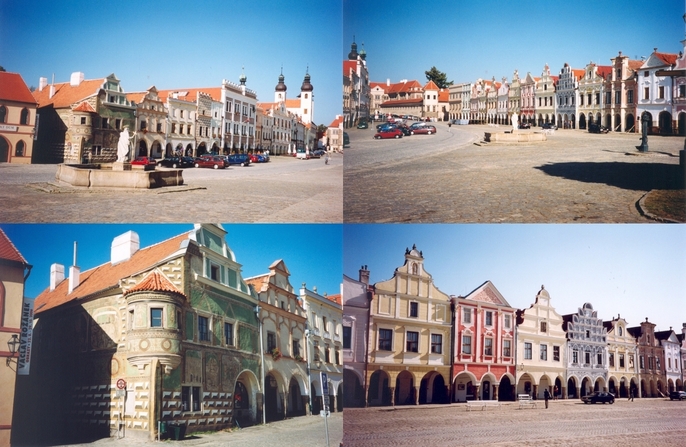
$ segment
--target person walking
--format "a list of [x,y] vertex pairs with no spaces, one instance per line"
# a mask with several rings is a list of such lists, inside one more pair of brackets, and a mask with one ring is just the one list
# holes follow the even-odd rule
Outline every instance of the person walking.
[[548,389],[546,388],[544,391],[545,408],[547,409],[548,408],[548,404],[550,397],[550,393]]
[[451,126],[452,122],[450,121],[448,121],[448,131],[450,134],[451,130]]
[[634,399],[634,389],[632,388],[630,388],[630,391],[628,400],[632,401],[633,403]]

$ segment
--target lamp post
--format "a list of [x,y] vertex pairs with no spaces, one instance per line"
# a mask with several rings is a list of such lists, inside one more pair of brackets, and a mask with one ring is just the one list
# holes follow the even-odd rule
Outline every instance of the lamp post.
[[261,361],[261,379],[263,392],[262,407],[262,423],[266,425],[266,394],[265,385],[266,387],[265,378],[264,362],[263,339],[263,335],[262,322],[260,316],[261,308],[259,304],[253,308],[257,319],[259,330],[260,357]]
[[10,354],[10,355],[6,360],[6,365],[9,367],[12,357],[16,354],[17,350],[17,346],[20,344],[17,334],[13,334],[11,338],[7,342],[8,347]]
[[307,367],[308,384],[307,388],[309,401],[309,409],[310,415],[313,415],[312,404],[311,372],[310,363],[310,340],[311,332],[309,328],[309,324],[306,319],[305,326],[306,345]]

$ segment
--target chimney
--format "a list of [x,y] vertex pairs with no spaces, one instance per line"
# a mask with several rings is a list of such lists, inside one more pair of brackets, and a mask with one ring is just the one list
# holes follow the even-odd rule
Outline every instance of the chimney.
[[54,84],[51,84],[50,86],[49,95],[49,99],[51,99],[55,94],[55,88]]
[[114,238],[111,247],[111,264],[117,264],[117,263],[129,260],[133,254],[139,250],[140,246],[139,235],[135,232],[129,231]]
[[390,86],[390,80],[391,79],[387,78],[387,86]]
[[84,73],[82,72],[75,72],[71,74],[70,82],[70,86],[75,87],[77,87],[83,82],[84,78]]
[[367,265],[363,265],[359,271],[359,281],[367,285],[369,285],[369,279],[370,273],[367,268]]
[[39,80],[39,88],[38,86],[39,91],[42,91],[47,85],[47,78],[45,77],[40,77]]
[[75,240],[74,245],[74,255],[73,264],[69,270],[69,275],[68,294],[72,293],[73,290],[79,285],[80,281],[80,269],[77,265],[77,243]]
[[50,268],[50,291],[54,291],[58,284],[60,284],[65,278],[64,271],[64,265],[53,263]]

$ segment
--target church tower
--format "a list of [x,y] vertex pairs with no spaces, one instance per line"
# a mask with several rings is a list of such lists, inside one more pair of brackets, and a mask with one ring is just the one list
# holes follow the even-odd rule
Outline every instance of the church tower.
[[279,81],[275,88],[275,97],[274,102],[286,102],[286,94],[287,88],[284,82],[284,77],[281,69],[281,73],[279,77]]
[[308,69],[305,76],[301,87],[300,100],[301,115],[304,123],[311,123],[313,119],[313,109],[314,105],[313,96],[313,87],[310,81],[309,69]]

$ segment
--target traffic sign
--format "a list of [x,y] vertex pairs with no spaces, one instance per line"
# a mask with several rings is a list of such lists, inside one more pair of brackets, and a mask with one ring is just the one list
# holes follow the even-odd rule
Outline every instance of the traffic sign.
[[322,410],[321,412],[320,410],[320,416],[323,417],[330,417],[330,411],[326,411]]
[[117,388],[121,390],[125,389],[126,387],[126,381],[123,379],[119,379],[117,382]]
[[328,382],[328,378],[327,373],[323,372],[320,372],[320,376],[322,387],[322,394],[328,396],[329,394]]

